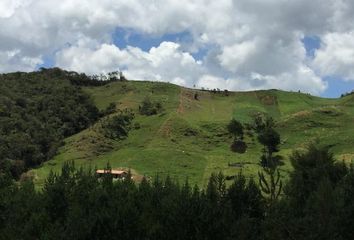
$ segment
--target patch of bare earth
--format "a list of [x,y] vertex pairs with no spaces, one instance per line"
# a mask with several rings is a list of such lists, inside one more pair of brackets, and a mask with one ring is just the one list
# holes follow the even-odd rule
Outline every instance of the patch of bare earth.
[[168,118],[161,126],[158,131],[158,135],[159,134],[165,137],[170,137],[172,136],[171,129],[171,118]]
[[354,159],[354,154],[352,153],[346,153],[348,154],[343,154],[339,155],[339,160],[343,160],[344,162],[351,163]]
[[185,90],[182,88],[181,88],[179,96],[179,105],[177,111],[178,114],[183,114],[184,112],[184,95],[183,97]]
[[276,96],[271,95],[257,94],[256,92],[256,95],[260,102],[264,105],[278,105],[278,101]]
[[301,118],[311,115],[311,111],[307,110],[302,110],[304,111],[300,111],[290,115],[284,120],[287,121],[288,121],[295,118]]
[[[182,114],[185,113],[186,109],[191,109],[192,102],[195,101],[194,96],[195,92],[191,90],[181,88],[180,94],[179,97],[179,105],[177,111],[178,114]],[[205,94],[204,94],[199,91],[198,92],[198,97],[200,101],[202,99],[200,98],[205,98]]]

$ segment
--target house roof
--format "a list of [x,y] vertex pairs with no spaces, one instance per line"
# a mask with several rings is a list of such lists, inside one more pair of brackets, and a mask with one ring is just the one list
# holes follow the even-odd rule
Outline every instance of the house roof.
[[127,171],[119,170],[115,170],[111,169],[113,170],[96,170],[96,173],[100,174],[109,173],[114,174],[116,175],[127,174]]

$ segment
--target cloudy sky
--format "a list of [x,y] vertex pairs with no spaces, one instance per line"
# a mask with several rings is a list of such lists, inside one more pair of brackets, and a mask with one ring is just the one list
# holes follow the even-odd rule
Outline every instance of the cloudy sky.
[[321,96],[336,97],[341,93],[354,89],[354,0],[348,0],[200,0],[42,0],[0,0],[0,72],[23,71],[31,71],[43,67],[56,66],[70,70],[91,74],[121,69],[129,79],[144,79],[166,81],[186,86],[240,90],[279,88],[287,90],[299,90]]

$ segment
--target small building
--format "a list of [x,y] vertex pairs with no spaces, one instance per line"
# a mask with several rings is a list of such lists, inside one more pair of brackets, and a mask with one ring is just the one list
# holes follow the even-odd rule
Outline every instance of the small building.
[[96,175],[97,173],[98,177],[102,177],[107,174],[111,174],[113,178],[118,179],[124,179],[128,176],[128,172],[123,170],[115,170],[111,169],[113,170],[96,170]]

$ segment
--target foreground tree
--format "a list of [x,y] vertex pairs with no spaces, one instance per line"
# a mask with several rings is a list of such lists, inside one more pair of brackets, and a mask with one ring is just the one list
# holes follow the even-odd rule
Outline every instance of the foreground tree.
[[78,169],[71,163],[66,163],[60,173],[51,173],[47,179],[42,191],[36,191],[32,182],[28,181],[15,183],[8,174],[0,173],[0,239],[155,239],[245,239],[249,240],[274,239],[301,239],[305,240],[326,239],[351,240],[353,235],[354,197],[354,170],[341,163],[336,162],[331,154],[324,148],[312,147],[305,151],[293,153],[291,160],[294,170],[290,175],[282,197],[275,200],[270,207],[268,198],[264,198],[259,186],[252,179],[248,179],[240,173],[229,184],[222,173],[212,175],[205,189],[191,188],[187,181],[181,185],[169,177],[163,179],[156,177],[152,182],[144,178],[141,183],[135,183],[130,179],[114,180],[110,174],[100,178],[91,170]]
[[290,173],[289,180],[284,189],[284,196],[273,205],[272,210],[269,214],[265,223],[266,234],[268,239],[351,239],[353,235],[352,223],[351,218],[354,214],[353,203],[353,184],[350,184],[354,178],[350,171],[343,163],[335,161],[332,155],[327,148],[311,145],[305,150],[294,152],[290,158],[292,166],[294,170]]
[[262,190],[269,198],[269,204],[271,205],[277,200],[281,193],[283,184],[281,178],[278,166],[279,166],[280,158],[279,156],[274,156],[274,153],[279,151],[278,146],[280,143],[280,136],[278,132],[274,128],[274,122],[272,118],[267,118],[264,122],[256,121],[256,130],[258,133],[258,140],[263,146],[263,152],[261,158],[260,163],[262,167],[262,171],[258,172],[259,178],[259,183]]

